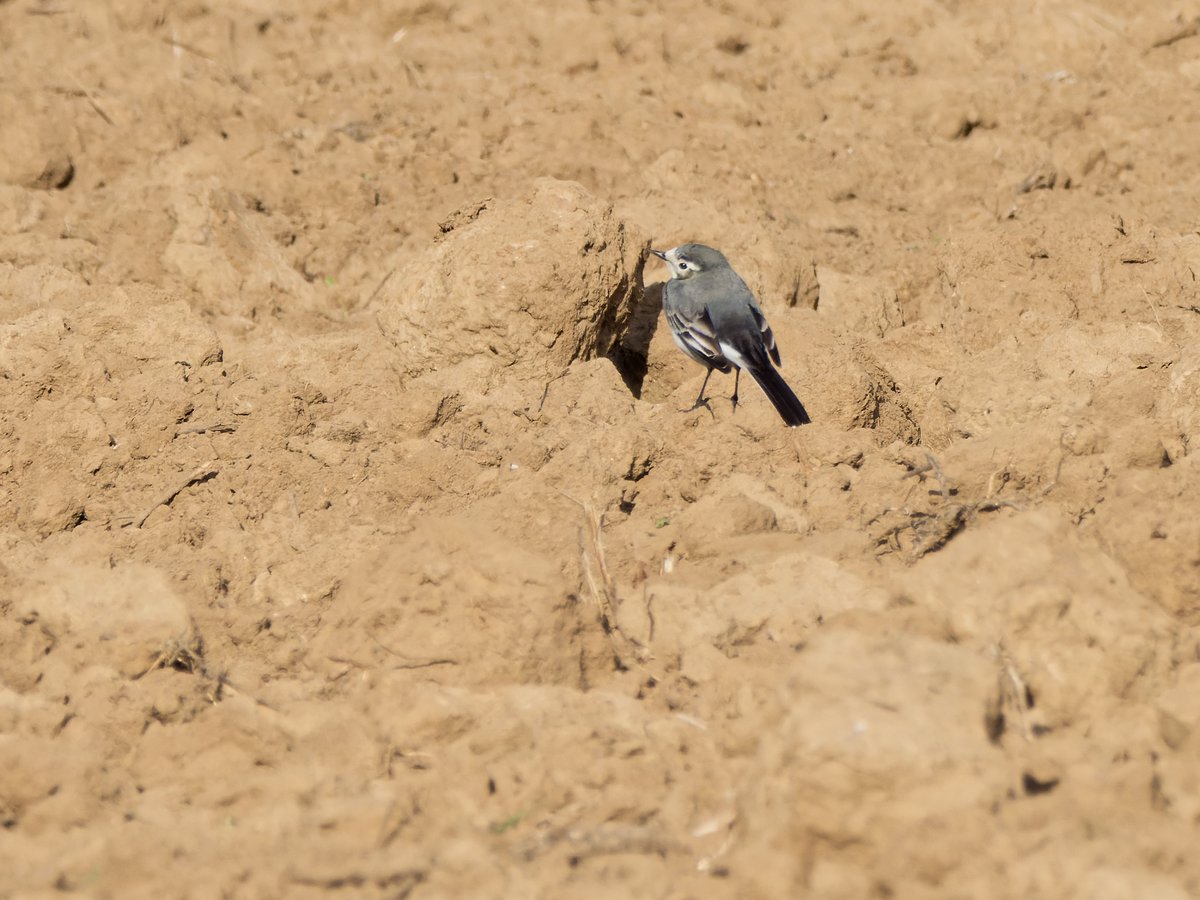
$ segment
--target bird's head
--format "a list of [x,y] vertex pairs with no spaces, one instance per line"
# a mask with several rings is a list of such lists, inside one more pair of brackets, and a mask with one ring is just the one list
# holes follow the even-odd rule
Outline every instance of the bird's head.
[[671,268],[672,279],[686,279],[698,274],[729,266],[726,258],[718,250],[699,244],[685,244],[666,251],[650,250],[653,254],[663,260]]

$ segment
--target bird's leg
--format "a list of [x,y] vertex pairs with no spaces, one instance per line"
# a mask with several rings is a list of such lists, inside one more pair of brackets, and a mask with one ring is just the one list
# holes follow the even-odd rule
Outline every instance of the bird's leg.
[[733,410],[735,412],[739,401],[738,390],[738,385],[740,378],[740,373],[741,369],[735,367],[735,387],[731,398]]
[[693,407],[692,407],[684,412],[691,412],[698,408],[703,407],[708,408],[708,404],[704,397],[705,390],[709,379],[713,370],[710,367],[707,372],[698,397]]

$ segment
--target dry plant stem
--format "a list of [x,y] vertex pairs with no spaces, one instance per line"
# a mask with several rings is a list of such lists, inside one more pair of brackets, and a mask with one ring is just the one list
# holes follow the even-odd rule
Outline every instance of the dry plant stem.
[[725,837],[717,851],[710,855],[701,857],[697,862],[697,871],[706,872],[713,868],[713,862],[726,856],[733,848],[736,843],[736,831],[737,819],[735,818],[728,824]]
[[70,75],[72,79],[78,87],[81,94],[89,103],[97,114],[101,116],[108,125],[115,126],[115,122],[110,116],[99,104],[95,99],[92,92],[88,91],[74,75]]
[[458,665],[458,661],[450,658],[439,658],[423,660],[419,659],[414,659],[392,649],[377,639],[373,639],[375,643],[388,654],[405,661],[393,667],[397,669],[417,669],[440,665]]
[[159,506],[169,504],[177,494],[192,484],[217,474],[219,470],[213,467],[210,462],[198,467],[188,474],[185,479],[160,494],[138,515],[133,518],[132,522],[133,528],[140,529],[146,520]]
[[1158,314],[1157,309],[1143,285],[1139,284],[1139,286],[1154,316],[1161,333],[1163,327],[1161,320]]
[[1182,40],[1200,35],[1200,17],[1199,15],[1181,29],[1170,36],[1157,42],[1152,45],[1151,49],[1156,49],[1168,46]]
[[944,501],[948,495],[945,477],[939,462],[932,453],[925,452],[926,462],[923,466],[915,466],[897,480],[903,480],[910,477],[916,476],[920,481],[924,481],[927,474],[932,472],[939,483],[939,492]]
[[232,432],[239,428],[237,424],[230,423],[214,422],[215,423],[190,425],[178,428],[175,433],[176,437],[188,434],[211,432]]
[[580,503],[584,511],[584,523],[580,530],[581,557],[585,578],[593,599],[599,607],[603,624],[611,642],[616,656],[623,666],[635,665],[639,667],[648,658],[645,649],[621,632],[615,613],[616,595],[615,587],[606,565],[602,541],[602,520],[589,502]]
[[915,475],[922,483],[930,474],[938,481],[938,488],[929,492],[937,495],[941,502],[928,512],[909,509],[907,505],[912,489],[906,494],[904,507],[888,507],[865,524],[872,525],[889,513],[897,512],[906,517],[904,521],[872,536],[876,545],[887,544],[892,553],[901,551],[899,535],[907,530],[913,533],[913,543],[904,561],[911,565],[923,556],[940,549],[969,524],[973,524],[977,513],[994,511],[1006,507],[1018,509],[1012,502],[994,499],[996,472],[989,481],[988,497],[980,501],[967,503],[949,502],[952,483],[948,483],[939,461],[930,453],[926,453],[926,464],[913,468],[901,476],[899,481]]
[[544,391],[538,406],[538,413],[541,413],[548,395],[549,389],[554,382],[566,377],[568,371],[564,370],[561,374],[553,378],[548,382],[546,383]]
[[424,80],[417,69],[411,61],[406,61],[405,65],[408,77],[412,86],[418,89],[424,89],[425,85]]
[[1061,473],[1062,467],[1066,454],[1062,448],[1062,440],[1060,436],[1060,445],[1056,452],[1056,458],[1055,471],[1054,475],[1048,483],[1040,490],[1036,496],[1037,501],[1045,498],[1047,494],[1057,486]]
[[209,62],[216,62],[213,58],[199,49],[174,39],[163,37],[162,42],[170,46],[183,50]]
[[944,502],[948,497],[948,491],[943,470],[939,462],[933,454],[926,452],[927,461],[933,472],[939,484],[939,492]]
[[189,672],[195,672],[199,669],[200,658],[189,648],[176,640],[171,640],[165,646],[153,663],[146,669],[136,675],[131,679],[136,681],[152,670],[180,665]]
[[365,305],[369,305],[374,300],[387,284],[395,273],[396,269],[393,268],[387,273],[374,290],[369,297]]
[[234,63],[233,68],[227,68],[218,63],[216,59],[197,48],[173,38],[162,37],[161,41],[176,50],[182,50],[206,61],[220,69],[242,90],[248,92],[249,86],[245,79],[236,73],[236,48],[233,49]]
[[1004,671],[1012,688],[1013,702],[1018,712],[1023,737],[1027,742],[1032,741],[1032,733],[1025,716],[1026,706],[1027,689],[1014,664],[1006,659],[1004,666]]
[[[584,532],[587,540],[581,539],[581,545],[585,574],[593,597],[599,605],[607,629],[612,631],[617,629],[614,607],[615,593],[611,579],[608,573],[604,557],[601,536],[602,522],[590,503],[585,502],[583,506],[585,515]],[[600,584],[596,582],[588,552],[589,547],[596,561],[596,566],[599,570]]]
[[946,545],[950,540],[966,523],[968,516],[968,507],[957,504],[935,514],[929,527],[921,534],[908,555],[907,562],[911,565],[923,556]]

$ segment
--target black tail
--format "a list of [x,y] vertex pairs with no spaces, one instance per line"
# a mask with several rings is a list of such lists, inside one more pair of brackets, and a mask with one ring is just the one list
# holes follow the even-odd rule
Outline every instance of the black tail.
[[747,369],[779,413],[786,424],[791,427],[812,423],[803,405],[777,370],[765,358],[764,352],[764,359],[752,368]]

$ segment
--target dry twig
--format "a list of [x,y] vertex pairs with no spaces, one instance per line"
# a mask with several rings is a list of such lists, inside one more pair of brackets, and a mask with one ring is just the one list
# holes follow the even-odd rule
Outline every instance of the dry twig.
[[73,74],[69,76],[75,83],[78,89],[76,96],[81,96],[86,99],[94,110],[105,122],[111,126],[115,126],[115,122],[109,114],[103,109],[95,98],[94,93],[85,88],[79,80]]
[[1027,714],[1032,708],[1032,695],[1010,654],[1001,647],[996,650],[1000,663],[997,690],[988,700],[985,716],[985,723],[989,740],[998,745],[1006,731],[1009,718],[1007,714],[1015,710],[1022,736],[1026,742],[1031,742],[1036,734],[1036,726],[1031,726]]
[[245,92],[249,93],[249,86],[245,79],[236,73],[236,45],[231,31],[231,55],[233,59],[233,67],[227,67],[218,62],[214,57],[191,45],[182,42],[173,37],[161,37],[161,41],[174,49],[177,53],[181,50],[198,57],[212,64],[222,71],[240,88]]
[[175,437],[178,437],[189,434],[196,434],[208,432],[223,432],[227,433],[235,431],[239,425],[232,423],[223,423],[218,421],[213,423],[188,425],[178,428],[175,433]]
[[195,673],[201,669],[201,658],[196,648],[177,639],[172,639],[165,644],[163,649],[153,663],[145,670],[134,676],[132,680],[138,680],[150,671],[161,668],[177,668],[190,673]]
[[1198,16],[1171,35],[1153,44],[1151,49],[1156,49],[1169,46],[1179,41],[1200,35],[1200,16]]
[[1006,658],[1003,669],[1011,689],[1011,702],[1017,709],[1023,737],[1027,741],[1032,741],[1032,732],[1026,718],[1026,711],[1028,707],[1028,689],[1012,661]]
[[367,300],[367,304],[375,300],[375,299],[395,273],[396,269],[392,268],[383,278]]
[[939,486],[929,492],[940,499],[940,505],[928,511],[908,508],[906,495],[905,506],[886,509],[866,524],[872,524],[889,513],[897,512],[904,516],[904,520],[873,536],[876,545],[887,544],[890,551],[902,550],[898,537],[904,531],[912,531],[913,542],[904,560],[910,564],[944,546],[974,520],[977,513],[994,511],[1004,507],[1016,508],[1011,502],[988,498],[972,503],[955,502],[950,499],[956,492],[955,487],[949,483],[939,462],[933,454],[927,452],[925,465],[913,466],[900,479],[916,476],[922,482],[931,474]]
[[135,529],[140,529],[146,520],[159,506],[169,504],[175,496],[193,483],[200,482],[218,474],[219,470],[213,467],[210,462],[196,468],[181,481],[174,486],[158,495],[140,514],[132,518],[131,523]]
[[612,644],[615,655],[623,666],[634,665],[639,667],[650,659],[647,649],[621,632],[615,613],[617,598],[615,585],[609,573],[605,559],[602,538],[603,521],[589,502],[583,502],[584,520],[579,533],[581,556],[584,575],[592,597],[600,609],[601,623]]

